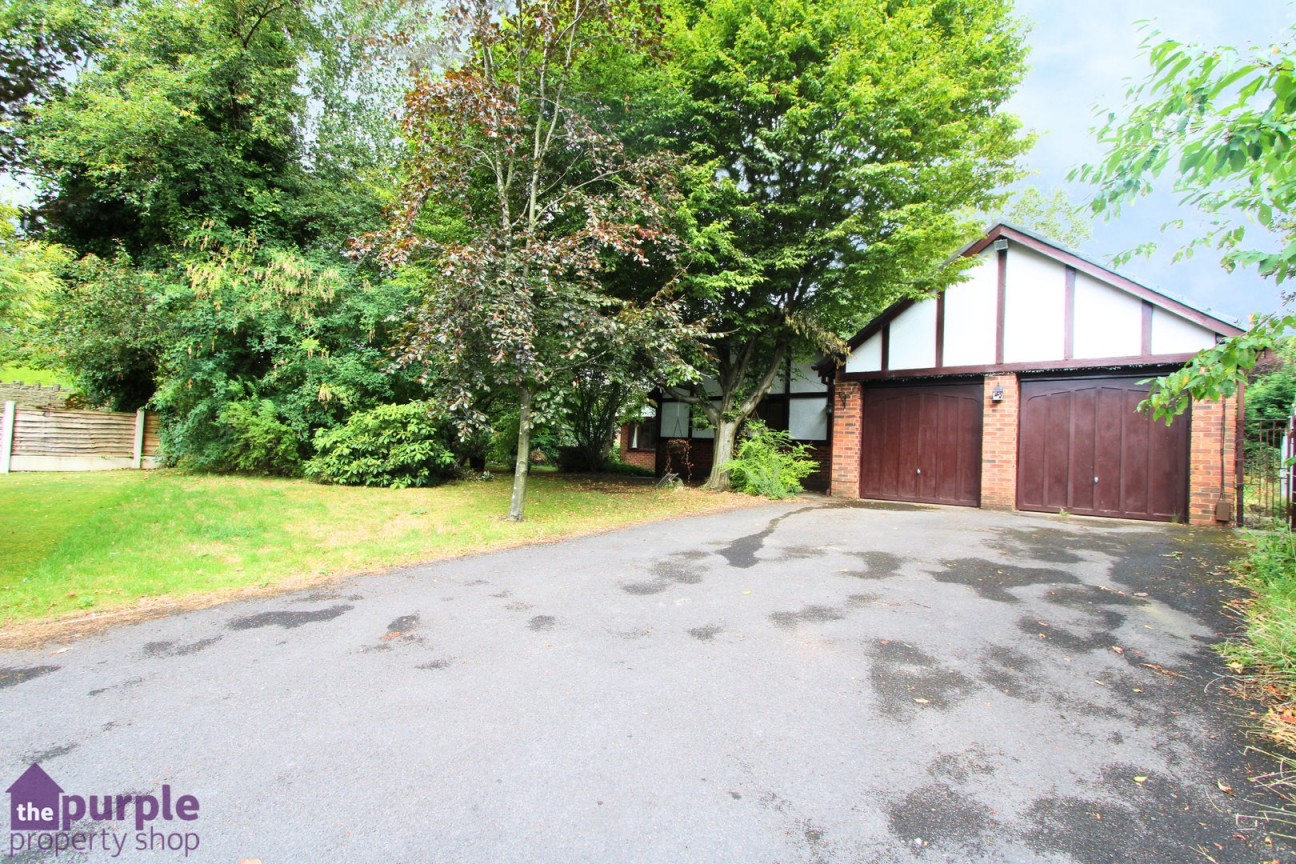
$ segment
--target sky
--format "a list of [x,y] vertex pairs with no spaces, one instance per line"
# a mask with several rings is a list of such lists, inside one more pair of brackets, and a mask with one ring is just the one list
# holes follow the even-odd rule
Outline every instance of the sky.
[[[1168,38],[1206,45],[1268,45],[1280,41],[1296,18],[1296,5],[1281,0],[1016,0],[1017,14],[1029,24],[1030,70],[1008,106],[1040,139],[1025,161],[1034,174],[1026,182],[1047,193],[1061,188],[1077,204],[1089,203],[1093,188],[1066,180],[1067,173],[1080,163],[1098,160],[1103,155],[1092,131],[1097,122],[1096,111],[1119,110],[1131,80],[1142,80],[1148,67],[1138,48],[1145,34],[1137,22],[1149,21]],[[1173,218],[1192,219],[1192,213],[1178,206],[1176,197],[1164,191],[1127,206],[1117,220],[1094,223],[1093,238],[1078,251],[1109,267],[1111,255],[1152,239],[1162,247],[1152,259],[1136,258],[1118,268],[1121,273],[1146,285],[1243,322],[1254,312],[1268,312],[1280,307],[1280,287],[1250,271],[1226,273],[1208,251],[1200,251],[1190,262],[1170,263],[1175,243],[1159,233],[1160,225]],[[1169,188],[1164,174],[1159,186]]]

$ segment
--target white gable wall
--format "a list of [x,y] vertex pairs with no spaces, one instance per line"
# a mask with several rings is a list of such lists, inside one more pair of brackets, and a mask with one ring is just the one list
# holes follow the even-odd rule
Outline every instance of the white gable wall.
[[1007,363],[1059,360],[1064,357],[1066,269],[1064,265],[1031,250],[1015,246],[1010,248],[1007,264],[1005,303],[1003,360]]
[[983,253],[967,275],[967,281],[954,285],[945,292],[943,366],[989,365],[995,363],[996,345],[998,272],[996,254],[991,250]]
[[889,369],[895,370],[932,368],[936,366],[936,320],[937,304],[935,298],[917,302],[898,316],[890,325],[889,354]]
[[1101,282],[1085,274],[1077,274],[1075,287],[1074,358],[1113,358],[1141,355],[1142,338],[1143,300],[1124,291]]
[[881,370],[882,346],[882,337],[880,332],[871,336],[849,354],[844,370],[849,373],[856,372],[875,372]]
[[[952,286],[944,295],[944,334],[939,367],[936,350],[937,299],[928,299],[907,307],[851,352],[844,370],[849,373],[892,372],[958,367],[991,367],[999,364],[1064,364],[1088,361],[1145,358],[1146,339],[1150,337],[1150,353],[1145,362],[1192,353],[1215,344],[1215,331],[1154,304],[1129,291],[1077,270],[1072,272],[1063,262],[1013,241],[1008,250],[1004,277],[1003,340],[1001,361],[996,359],[999,318],[998,251],[991,249],[982,252],[964,282]],[[1151,307],[1150,334],[1145,333],[1145,310]],[[1068,317],[1071,325],[1071,356],[1067,356]],[[1068,302],[1068,272],[1074,281]],[[882,357],[884,340],[889,356]]]
[[1194,353],[1214,345],[1216,340],[1214,332],[1160,308],[1153,310],[1151,338],[1151,349],[1153,354],[1171,354]]

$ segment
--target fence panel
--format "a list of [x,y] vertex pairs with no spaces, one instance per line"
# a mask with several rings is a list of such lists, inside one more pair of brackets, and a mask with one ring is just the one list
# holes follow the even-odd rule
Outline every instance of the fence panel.
[[12,419],[0,432],[8,445],[9,455],[8,471],[81,471],[129,468],[153,468],[160,465],[157,416],[145,412],[123,413],[68,410],[46,410],[18,407],[5,412]]

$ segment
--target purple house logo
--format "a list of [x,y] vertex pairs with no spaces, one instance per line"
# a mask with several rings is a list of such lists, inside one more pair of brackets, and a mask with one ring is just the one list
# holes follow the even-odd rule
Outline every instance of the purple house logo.
[[33,764],[6,790],[10,797],[10,831],[58,831],[60,819],[60,796],[64,790],[37,764]]

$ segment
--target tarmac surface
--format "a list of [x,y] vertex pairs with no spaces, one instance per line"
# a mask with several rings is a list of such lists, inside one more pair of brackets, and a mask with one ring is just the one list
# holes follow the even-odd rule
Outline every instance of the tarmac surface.
[[[1246,817],[1263,802],[1248,778],[1271,767],[1244,747],[1245,705],[1225,692],[1227,670],[1211,648],[1228,630],[1224,566],[1238,551],[1225,531],[894,504],[802,499],[345,580],[328,589],[237,603],[141,623],[39,650],[0,652],[0,780],[6,786],[36,762],[71,796],[130,795],[122,820],[76,819],[63,837],[82,836],[80,850],[41,851],[40,833],[6,833],[8,861],[536,862],[1262,862],[1294,860],[1289,846]],[[166,784],[172,804],[137,829],[131,815]],[[186,793],[199,801],[197,819],[180,820],[173,802]]]

